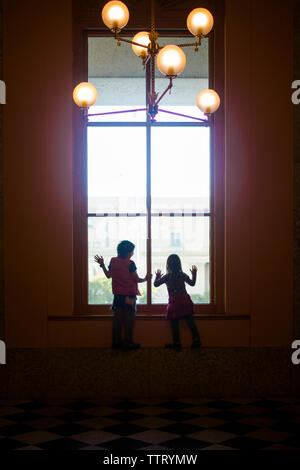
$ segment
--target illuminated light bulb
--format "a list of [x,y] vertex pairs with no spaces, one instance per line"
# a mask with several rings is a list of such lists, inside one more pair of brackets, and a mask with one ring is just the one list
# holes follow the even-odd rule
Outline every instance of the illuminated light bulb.
[[203,113],[207,114],[211,114],[213,113],[219,108],[220,104],[220,98],[218,94],[218,93],[213,90],[209,89],[201,91],[198,95],[197,94],[196,103],[198,107]]
[[213,17],[209,10],[202,8],[196,8],[190,12],[187,18],[187,27],[191,33],[195,36],[207,35],[213,27],[214,21]]
[[180,74],[184,70],[186,63],[186,56],[183,50],[179,47],[175,45],[167,45],[160,50],[157,56],[157,66],[161,73],[165,75],[175,76]]
[[123,2],[119,1],[110,1],[106,3],[102,10],[102,19],[105,25],[110,29],[115,29],[120,30],[125,27],[129,20],[129,11],[127,7]]
[[74,88],[73,93],[73,97],[74,101],[79,107],[83,108],[87,108],[91,106],[96,102],[98,97],[98,93],[95,87],[91,84],[87,82],[81,82]]
[[[133,42],[134,42],[147,46],[150,44],[149,33],[144,31],[137,33],[133,38]],[[142,47],[132,44],[132,48],[134,53],[140,57],[145,58],[148,54],[147,48]]]

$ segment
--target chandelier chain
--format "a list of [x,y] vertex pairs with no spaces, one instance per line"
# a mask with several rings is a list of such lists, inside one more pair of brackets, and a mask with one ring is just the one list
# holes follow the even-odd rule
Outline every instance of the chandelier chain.
[[155,31],[155,8],[154,1],[156,0],[151,0],[151,32],[154,33]]
[[[152,47],[151,54],[151,98],[155,100],[157,98],[154,96],[155,92],[155,56],[153,48]],[[155,0],[151,0],[151,31],[152,41],[154,40],[155,26],[155,3],[154,5]]]

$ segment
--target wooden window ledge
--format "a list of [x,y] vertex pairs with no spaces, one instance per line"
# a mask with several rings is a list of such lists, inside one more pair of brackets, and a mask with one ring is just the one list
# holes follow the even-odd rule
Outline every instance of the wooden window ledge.
[[[86,314],[82,315],[58,316],[48,316],[48,321],[99,321],[110,320],[114,317],[112,314]],[[238,315],[216,314],[195,314],[194,317],[195,319],[204,320],[243,320],[250,319],[250,315]],[[140,314],[136,316],[136,321],[143,320],[162,320],[166,321],[166,318],[164,314],[160,315],[150,315]]]

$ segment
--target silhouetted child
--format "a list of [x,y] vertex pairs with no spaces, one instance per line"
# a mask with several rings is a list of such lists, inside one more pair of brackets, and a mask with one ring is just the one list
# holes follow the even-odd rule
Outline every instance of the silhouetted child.
[[[151,275],[146,275],[145,278],[140,278],[137,273],[137,268],[134,262],[130,259],[133,255],[135,246],[132,242],[125,240],[119,243],[117,247],[117,252],[118,256],[111,259],[107,270],[102,256],[97,255],[93,258],[102,268],[107,278],[112,278],[112,291],[114,295],[113,303],[111,307],[114,313],[112,336],[112,348],[117,349],[124,349],[128,350],[140,348],[139,344],[133,342],[133,329],[135,320],[136,308],[136,296],[141,295],[138,288],[138,283],[144,282],[151,278]],[[122,338],[122,330],[124,326],[124,341]]]
[[179,328],[179,319],[184,318],[192,334],[193,339],[192,348],[199,347],[201,346],[201,342],[196,324],[193,317],[194,310],[193,309],[194,305],[185,287],[185,283],[194,286],[196,282],[197,270],[196,266],[192,266],[191,272],[192,274],[192,279],[182,271],[181,262],[179,256],[174,253],[167,258],[166,268],[167,274],[162,276],[161,270],[156,270],[156,278],[154,282],[154,286],[157,287],[165,283],[167,286],[169,297],[169,301],[167,307],[167,312],[166,317],[171,323],[173,343],[165,345],[169,348],[177,349],[181,348]]

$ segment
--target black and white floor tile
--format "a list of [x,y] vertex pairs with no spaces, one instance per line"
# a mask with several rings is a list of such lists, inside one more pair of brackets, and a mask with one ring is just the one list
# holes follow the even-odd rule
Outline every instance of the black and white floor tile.
[[189,398],[177,400],[154,399],[79,401],[0,401],[0,451],[13,450],[143,450],[300,450],[300,398],[260,399],[204,399]]

